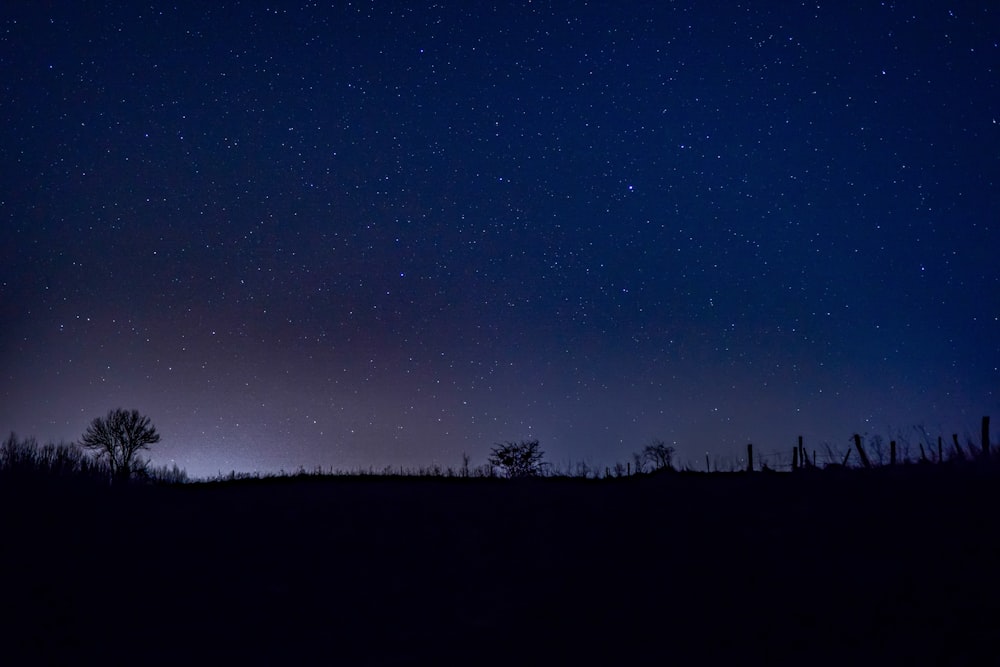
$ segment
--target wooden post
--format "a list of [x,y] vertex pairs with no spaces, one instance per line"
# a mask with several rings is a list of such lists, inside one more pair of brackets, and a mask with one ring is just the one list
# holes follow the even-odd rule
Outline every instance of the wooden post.
[[964,453],[961,448],[959,444],[958,434],[953,432],[953,443],[955,454],[960,460],[964,458]]
[[799,451],[798,447],[793,449],[792,464],[792,468],[793,472],[798,470],[799,464]]
[[863,466],[866,468],[870,468],[871,466],[870,462],[863,448],[861,440],[861,436],[858,434],[854,434],[854,442]]
[[812,463],[813,467],[816,467],[817,463],[817,453],[815,449],[813,452],[813,461]]
[[891,440],[890,443],[890,465],[896,465],[896,440]]
[[752,444],[748,444],[747,446],[748,468],[748,472],[754,472],[753,457],[753,448]]
[[631,477],[631,463],[629,462],[627,462],[627,476]]
[[706,454],[706,470],[707,472],[711,472],[711,468],[708,454]]
[[990,416],[983,416],[982,421],[981,439],[982,449],[982,453],[984,458],[988,457],[990,451],[989,428]]

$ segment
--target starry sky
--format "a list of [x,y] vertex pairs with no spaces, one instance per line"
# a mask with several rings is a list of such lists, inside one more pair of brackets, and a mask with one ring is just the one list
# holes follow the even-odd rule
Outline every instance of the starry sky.
[[675,446],[681,462],[742,455],[748,441],[764,454],[828,442],[843,450],[854,432],[916,439],[915,432],[977,434],[981,416],[1000,412],[1000,10],[992,2],[743,2],[688,0],[649,2],[8,2],[0,10],[0,314],[0,428],[44,441],[77,440],[90,420],[117,406],[141,409],[163,435],[151,453],[154,464],[175,462],[190,473],[460,464],[463,451],[480,464],[497,442],[537,438],[552,463],[614,464],[656,438]]

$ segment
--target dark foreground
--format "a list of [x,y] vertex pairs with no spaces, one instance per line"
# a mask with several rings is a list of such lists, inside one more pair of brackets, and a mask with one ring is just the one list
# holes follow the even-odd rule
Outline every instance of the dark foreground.
[[911,468],[865,474],[688,475],[596,482],[555,480],[508,484],[497,480],[299,479],[237,484],[115,490],[0,488],[2,603],[0,664],[330,664],[357,665],[456,664],[977,664],[1000,653],[1000,489],[997,471]]

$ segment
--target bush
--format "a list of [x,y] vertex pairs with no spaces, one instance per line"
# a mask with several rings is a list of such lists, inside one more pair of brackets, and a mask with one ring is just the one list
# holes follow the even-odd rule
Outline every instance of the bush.
[[675,451],[673,447],[667,445],[662,441],[656,440],[644,447],[640,455],[635,456],[637,472],[641,472],[641,464],[648,464],[652,470],[672,469],[672,459]]
[[49,444],[40,447],[34,438],[20,439],[12,432],[0,446],[0,475],[8,479],[64,478],[88,478],[104,481],[110,478],[110,469],[102,463],[91,458],[77,446],[72,444]]
[[493,466],[500,469],[506,478],[523,478],[541,476],[544,465],[542,461],[544,454],[539,448],[538,439],[516,443],[510,442],[492,447],[489,463]]
[[181,484],[188,483],[190,480],[186,470],[179,468],[176,463],[169,467],[165,465],[158,467],[148,467],[145,471],[147,478],[152,482],[156,484]]

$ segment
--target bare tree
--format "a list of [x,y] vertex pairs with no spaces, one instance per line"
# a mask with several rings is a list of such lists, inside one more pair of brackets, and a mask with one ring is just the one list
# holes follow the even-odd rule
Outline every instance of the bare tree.
[[97,458],[106,460],[111,470],[114,481],[125,481],[137,473],[145,471],[149,461],[139,458],[139,452],[160,441],[160,436],[148,417],[142,415],[136,410],[129,411],[119,408],[110,411],[106,417],[98,417],[94,419],[83,434],[80,443],[83,448],[96,452]]
[[539,440],[531,440],[518,443],[509,442],[492,448],[488,463],[501,469],[507,478],[519,478],[541,476],[543,464],[542,460],[544,453],[539,448]]
[[662,440],[655,440],[642,449],[642,458],[650,465],[653,470],[667,469],[672,468],[672,458],[675,451],[673,447],[666,445]]

